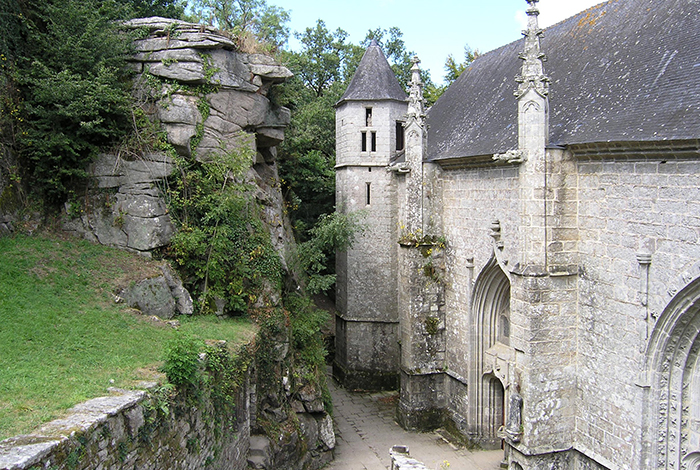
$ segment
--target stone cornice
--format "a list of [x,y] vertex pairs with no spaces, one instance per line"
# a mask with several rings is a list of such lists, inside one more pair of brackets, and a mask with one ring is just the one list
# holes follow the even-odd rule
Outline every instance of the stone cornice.
[[680,158],[695,159],[700,159],[700,139],[693,140],[660,141],[644,142],[608,142],[577,144],[566,146],[577,159],[612,159],[635,160],[658,159],[676,159]]

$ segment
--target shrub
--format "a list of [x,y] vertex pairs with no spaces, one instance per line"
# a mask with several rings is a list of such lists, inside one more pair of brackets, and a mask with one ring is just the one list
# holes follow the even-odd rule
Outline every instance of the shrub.
[[161,369],[166,375],[169,382],[182,390],[191,391],[197,391],[202,383],[202,373],[200,367],[199,354],[202,347],[201,342],[183,334],[178,334],[174,339],[169,342],[166,348],[166,353],[165,362]]

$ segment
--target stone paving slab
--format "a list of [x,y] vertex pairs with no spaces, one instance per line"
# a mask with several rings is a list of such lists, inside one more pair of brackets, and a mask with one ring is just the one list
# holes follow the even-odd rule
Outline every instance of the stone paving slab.
[[390,470],[389,450],[396,445],[404,445],[409,447],[411,457],[424,463],[429,469],[472,470],[497,470],[503,455],[502,451],[481,451],[471,452],[463,448],[456,448],[447,442],[436,432],[422,433],[405,431],[395,422],[394,411],[398,397],[397,392],[359,393],[351,393],[342,388],[330,377],[329,386],[333,398],[336,435],[335,460],[324,469],[331,470]]

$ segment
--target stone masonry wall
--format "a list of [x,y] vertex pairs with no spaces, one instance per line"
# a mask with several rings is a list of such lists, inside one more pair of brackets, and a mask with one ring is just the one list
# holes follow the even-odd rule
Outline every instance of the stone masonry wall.
[[491,223],[496,219],[500,220],[503,234],[505,259],[512,258],[518,250],[519,203],[517,197],[518,168],[513,167],[449,170],[443,171],[443,202],[444,234],[448,245],[446,283],[446,335],[447,348],[446,367],[451,374],[467,379],[471,365],[469,312],[472,288],[476,279],[493,254],[493,241],[489,234]]
[[[337,291],[336,350],[334,373],[348,388],[389,389],[397,387],[399,363],[397,293],[398,285],[397,262],[397,194],[394,175],[386,171],[396,147],[396,121],[405,114],[406,104],[392,101],[348,101],[339,106],[336,116],[337,165],[336,182],[336,205],[342,213],[364,212],[362,220],[367,229],[357,236],[352,247],[337,256]],[[372,151],[371,132],[376,132],[376,150]],[[362,151],[362,132],[366,133],[366,151]],[[372,109],[370,122],[367,122],[367,108]]]
[[[580,158],[578,165],[580,192],[580,222],[582,273],[580,282],[579,365],[579,411],[576,425],[578,446],[602,462],[610,462],[611,468],[625,468],[630,461],[633,468],[639,463],[643,408],[643,389],[636,384],[648,337],[657,318],[678,290],[692,280],[681,277],[700,257],[700,162],[674,158],[654,159],[631,155],[628,159]],[[642,304],[642,267],[637,257],[650,254],[648,308]]]
[[75,406],[66,417],[50,422],[31,434],[10,438],[0,443],[0,470],[36,470],[49,468],[53,470],[115,470],[120,469],[157,470],[166,469],[193,470],[205,468],[233,470],[246,469],[250,430],[248,387],[244,386],[238,391],[236,416],[214,416],[212,404],[201,400],[196,403],[179,398],[167,401],[153,392],[113,390],[111,395],[93,399]]

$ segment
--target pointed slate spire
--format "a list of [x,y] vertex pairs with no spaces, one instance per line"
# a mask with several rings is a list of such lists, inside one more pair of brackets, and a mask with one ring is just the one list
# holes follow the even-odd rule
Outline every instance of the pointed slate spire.
[[407,114],[409,119],[413,118],[418,120],[422,124],[425,118],[424,109],[423,85],[420,74],[420,69],[419,65],[420,61],[418,57],[414,56],[412,60],[413,61],[413,65],[411,69],[412,75],[410,86],[408,112]]
[[338,105],[346,101],[396,100],[401,101],[406,101],[406,93],[396,78],[388,62],[376,40],[373,40],[367,49],[344,95],[338,103]]
[[518,98],[522,97],[528,90],[533,89],[544,98],[549,94],[549,85],[550,79],[545,74],[544,70],[545,54],[541,52],[540,40],[543,36],[543,30],[539,28],[538,21],[539,11],[536,6],[539,0],[526,0],[530,6],[526,12],[528,19],[528,28],[521,33],[525,36],[525,46],[524,50],[519,57],[524,61],[522,67],[521,74],[515,78],[519,85],[518,89],[515,94]]

